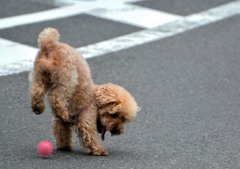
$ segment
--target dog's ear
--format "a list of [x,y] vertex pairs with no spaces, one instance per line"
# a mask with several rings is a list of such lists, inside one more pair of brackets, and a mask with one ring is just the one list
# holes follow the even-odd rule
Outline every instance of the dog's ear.
[[110,105],[114,105],[118,104],[119,100],[117,98],[116,93],[112,92],[112,90],[106,85],[100,85],[96,87],[95,94],[96,103],[98,107],[102,107],[112,104]]

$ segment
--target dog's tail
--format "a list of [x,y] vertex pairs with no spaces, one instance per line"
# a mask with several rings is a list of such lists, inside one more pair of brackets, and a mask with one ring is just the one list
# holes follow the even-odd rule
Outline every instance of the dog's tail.
[[60,37],[60,35],[56,29],[52,28],[45,28],[39,35],[38,40],[38,44],[39,48],[44,49],[42,50],[47,50],[47,49],[55,47],[58,43],[58,41]]

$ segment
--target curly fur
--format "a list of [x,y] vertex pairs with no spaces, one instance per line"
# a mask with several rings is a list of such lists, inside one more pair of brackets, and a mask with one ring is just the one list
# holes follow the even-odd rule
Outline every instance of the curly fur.
[[72,150],[72,127],[76,126],[76,132],[79,136],[79,140],[88,154],[97,155],[107,155],[108,153],[106,149],[101,146],[97,135],[97,131],[102,133],[102,138],[104,141],[104,135],[107,130],[114,135],[122,134],[124,129],[123,124],[132,120],[136,115],[137,111],[139,111],[137,104],[131,94],[121,87],[113,84],[97,85],[93,83],[88,65],[81,55],[72,47],[58,41],[60,36],[57,30],[53,28],[46,28],[39,34],[38,44],[40,48],[34,63],[34,68],[31,74],[29,94],[30,93],[32,111],[38,114],[43,113],[45,108],[44,101],[45,94],[47,94],[50,105],[54,116],[53,119],[52,126],[57,148],[61,150]]
[[106,131],[110,131],[112,135],[118,135],[123,133],[124,131],[124,123],[132,121],[136,116],[137,113],[140,109],[132,95],[123,88],[117,85],[109,83],[109,84],[100,85],[96,86],[95,96],[97,107],[98,105],[98,113],[99,119],[98,128],[102,134],[102,138],[104,141],[104,135]]

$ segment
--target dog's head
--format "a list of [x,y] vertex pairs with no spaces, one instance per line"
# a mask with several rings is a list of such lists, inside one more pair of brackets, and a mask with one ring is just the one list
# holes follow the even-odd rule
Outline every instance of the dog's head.
[[110,132],[112,136],[115,135],[119,135],[123,133],[124,131],[124,123],[132,121],[136,116],[137,112],[141,109],[137,106],[137,104],[133,96],[127,91],[123,88],[117,85],[111,84],[102,84],[104,85],[100,85],[96,86],[95,96],[97,107],[98,105],[98,113],[97,126],[98,132],[102,134],[101,135],[102,140],[104,140],[104,136],[107,130],[108,131]]

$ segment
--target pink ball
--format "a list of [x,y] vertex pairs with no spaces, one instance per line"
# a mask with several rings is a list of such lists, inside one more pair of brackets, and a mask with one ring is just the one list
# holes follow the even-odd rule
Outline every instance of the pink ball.
[[53,147],[51,143],[52,142],[46,141],[48,140],[44,140],[40,142],[39,143],[37,147],[37,150],[40,155],[43,156],[48,156],[52,153],[53,149]]

